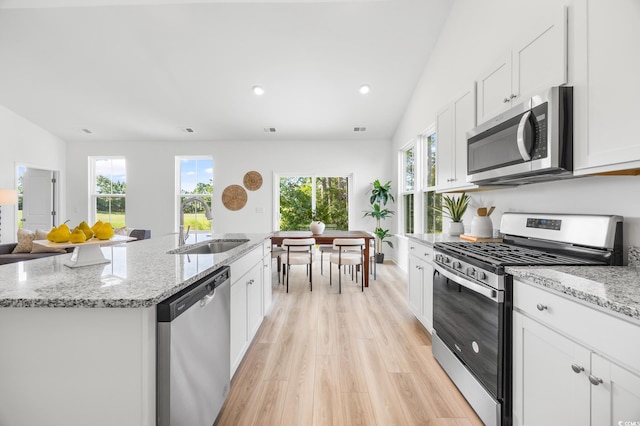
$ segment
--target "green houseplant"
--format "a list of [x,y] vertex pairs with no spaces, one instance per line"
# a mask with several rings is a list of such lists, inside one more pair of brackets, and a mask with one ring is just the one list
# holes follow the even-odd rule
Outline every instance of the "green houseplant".
[[396,202],[391,192],[391,183],[390,181],[383,185],[376,179],[372,184],[371,193],[369,201],[371,205],[371,209],[365,212],[364,217],[370,216],[376,219],[376,227],[374,233],[376,237],[376,263],[382,263],[384,259],[384,254],[382,251],[382,244],[383,242],[393,247],[392,242],[388,240],[392,235],[389,230],[381,228],[381,221],[394,214],[394,212],[384,207],[389,201]]
[[464,192],[459,197],[444,195],[442,198],[442,207],[435,206],[431,206],[431,208],[439,212],[444,216],[450,218],[452,222],[449,229],[449,235],[460,235],[464,230],[462,223],[462,218],[467,209],[470,200],[470,196]]

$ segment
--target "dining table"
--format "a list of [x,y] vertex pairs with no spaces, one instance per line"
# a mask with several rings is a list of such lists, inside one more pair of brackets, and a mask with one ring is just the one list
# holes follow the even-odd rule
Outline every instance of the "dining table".
[[363,273],[364,277],[364,286],[369,287],[369,276],[370,242],[374,237],[371,233],[359,230],[326,230],[321,234],[314,234],[310,231],[274,231],[271,237],[271,241],[273,245],[281,245],[283,240],[286,238],[314,238],[318,245],[328,244],[332,245],[335,239],[342,238],[353,238],[351,239],[361,238],[365,239],[364,258],[368,260],[364,262],[364,269]]

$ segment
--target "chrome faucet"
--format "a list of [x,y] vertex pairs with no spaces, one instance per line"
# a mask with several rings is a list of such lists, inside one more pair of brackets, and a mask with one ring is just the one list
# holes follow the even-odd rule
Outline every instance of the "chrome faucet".
[[184,207],[190,204],[197,202],[203,206],[205,210],[205,216],[208,220],[212,220],[212,214],[209,205],[200,198],[196,197],[186,198],[181,204],[180,209],[180,215],[179,238],[179,245],[184,245],[189,235],[190,225],[187,228],[186,234],[184,231]]

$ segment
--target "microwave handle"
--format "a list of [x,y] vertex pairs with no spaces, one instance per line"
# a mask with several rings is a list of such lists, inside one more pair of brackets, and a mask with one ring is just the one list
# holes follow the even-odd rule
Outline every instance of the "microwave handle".
[[521,156],[524,161],[531,161],[531,156],[526,147],[525,134],[525,128],[531,114],[531,112],[529,109],[522,117],[518,126],[517,133],[517,146]]

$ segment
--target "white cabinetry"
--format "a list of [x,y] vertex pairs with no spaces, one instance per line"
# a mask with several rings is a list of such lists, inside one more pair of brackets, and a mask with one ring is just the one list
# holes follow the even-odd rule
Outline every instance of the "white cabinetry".
[[409,281],[407,299],[409,307],[416,317],[424,326],[431,333],[433,329],[433,269],[432,264],[433,248],[410,240],[409,243]]
[[266,315],[270,308],[272,303],[273,298],[272,289],[272,265],[271,250],[272,246],[270,240],[267,240],[263,245],[263,261],[262,259],[263,267],[262,281],[263,287],[263,314]]
[[467,143],[466,132],[475,127],[475,118],[476,94],[475,84],[458,96],[448,105],[439,111],[436,116],[437,154],[437,178],[436,183],[438,191],[468,189],[475,188],[475,185],[466,182],[467,170]]
[[574,90],[574,124],[574,168],[577,174],[620,171],[640,168],[640,141],[637,130],[637,119],[640,115],[640,104],[636,97],[640,90],[640,57],[637,53],[640,36],[640,3],[636,0],[620,0],[615,2],[615,7],[598,0],[583,0],[576,3],[576,15],[575,79],[574,86],[583,90]]
[[552,12],[554,13],[526,20],[535,24],[530,30],[526,31],[510,51],[505,53],[496,63],[479,76],[477,83],[478,92],[477,103],[477,123],[480,124],[511,107],[529,96],[553,86],[561,85],[567,83],[567,15],[565,7],[559,7]]
[[640,326],[626,321],[551,292],[514,280],[513,345],[513,398],[513,421],[514,425],[569,424],[597,425],[618,424],[622,421],[635,421],[640,418],[640,360],[637,356],[640,345]]
[[263,319],[263,300],[262,296],[263,280],[263,247],[259,246],[241,258],[231,264],[231,298],[230,345],[231,377],[233,376]]

